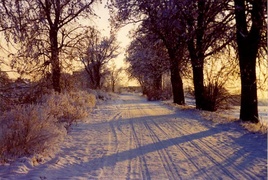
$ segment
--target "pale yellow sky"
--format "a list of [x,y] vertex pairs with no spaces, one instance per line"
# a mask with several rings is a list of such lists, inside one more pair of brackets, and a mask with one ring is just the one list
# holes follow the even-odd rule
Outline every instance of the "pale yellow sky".
[[[125,51],[129,44],[130,44],[131,40],[129,37],[129,32],[138,25],[133,24],[129,24],[119,29],[121,30],[119,30],[117,33],[117,39],[120,44],[120,55],[115,59],[115,63],[118,68],[121,67],[125,67],[124,58]],[[106,0],[105,2],[104,0],[102,4],[97,4],[94,8],[95,12],[99,18],[95,18],[93,21],[93,25],[98,27],[98,28],[104,36],[109,36],[110,30],[111,29],[109,20],[108,19],[110,18],[109,11],[106,7],[105,9]],[[137,85],[137,81],[133,80],[129,81],[128,82],[128,83],[130,86]]]
[[[103,1],[102,4],[98,4],[94,7],[95,13],[101,18],[95,18],[93,21],[93,25],[97,26],[101,32],[103,36],[109,36],[110,30],[110,23],[108,19],[110,18],[109,12],[107,8],[105,8],[106,1]],[[136,26],[132,24],[130,24],[120,29],[117,33],[117,39],[120,44],[121,49],[121,53],[117,59],[117,64],[118,66],[122,66],[123,64],[124,54],[125,50],[131,41],[132,40],[128,37],[129,31],[130,31]]]

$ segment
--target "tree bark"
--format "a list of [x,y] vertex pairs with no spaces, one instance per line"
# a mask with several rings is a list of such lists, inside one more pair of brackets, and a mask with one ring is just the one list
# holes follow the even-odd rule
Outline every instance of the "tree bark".
[[249,121],[255,123],[259,123],[258,114],[258,101],[257,96],[256,73],[256,60],[259,46],[261,38],[261,31],[263,23],[263,12],[264,10],[262,4],[259,0],[252,1],[251,19],[252,23],[250,31],[248,31],[248,26],[246,16],[245,0],[235,0],[235,14],[236,24],[237,32],[236,30],[237,39],[238,51],[241,81],[241,96],[240,119],[243,121]]
[[188,26],[188,31],[190,32],[194,32],[194,36],[193,36],[188,40],[187,45],[190,56],[193,73],[193,80],[195,97],[196,105],[196,109],[209,110],[207,107],[206,100],[204,97],[204,76],[203,72],[204,66],[204,35],[205,29],[204,24],[205,18],[204,20],[205,6],[205,0],[199,0],[197,3],[198,9],[197,26],[195,31],[194,27],[195,25],[194,21],[195,21],[193,17],[188,18],[187,22]]
[[99,62],[97,62],[94,67],[95,67],[95,71],[94,69],[95,73],[95,76],[93,77],[95,81],[95,89],[101,89],[101,63]]
[[112,81],[112,92],[115,92],[115,83],[116,82]]
[[[241,100],[240,115],[240,119],[244,121],[250,121],[254,123],[258,123],[259,122],[258,117],[258,104],[257,95],[256,74],[256,69],[255,71],[256,63],[256,55],[254,58],[254,53],[250,52],[250,49],[247,48],[251,46],[247,46],[246,48],[245,46],[243,51],[239,53],[239,61],[241,77]],[[246,45],[240,45],[243,46],[239,48],[239,49]]]
[[154,87],[152,88],[158,91],[161,91],[162,89],[162,75],[160,74],[161,75],[157,75],[155,76],[153,81],[154,81],[153,85]]
[[173,102],[180,105],[184,105],[185,104],[184,91],[183,86],[183,82],[180,73],[179,68],[179,64],[177,59],[176,58],[175,53],[171,52],[171,50],[169,50],[170,62],[171,80],[173,96]]
[[205,107],[204,90],[204,76],[203,71],[204,61],[204,57],[198,57],[196,54],[196,48],[195,50],[193,39],[191,39],[188,43],[188,50],[190,54],[191,62],[193,73],[193,78],[194,90],[196,105],[196,109],[200,109],[207,110]]
[[204,97],[204,90],[203,73],[203,68],[201,67],[196,66],[192,65],[193,73],[194,92],[195,96],[196,105],[196,109],[208,110],[205,108]]
[[55,91],[60,93],[61,92],[60,81],[61,70],[59,60],[59,56],[58,39],[57,41],[58,34],[57,36],[58,30],[56,29],[52,29],[50,30],[50,34],[51,52],[51,57],[52,73],[52,80],[53,88]]

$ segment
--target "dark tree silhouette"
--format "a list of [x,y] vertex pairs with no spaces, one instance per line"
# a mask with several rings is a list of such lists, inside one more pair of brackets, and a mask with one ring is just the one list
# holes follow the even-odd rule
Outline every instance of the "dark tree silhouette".
[[105,73],[104,69],[108,62],[118,56],[118,52],[119,46],[116,40],[115,35],[111,35],[110,37],[101,37],[101,33],[95,29],[94,28],[90,28],[88,32],[85,34],[85,38],[84,41],[80,42],[80,45],[81,49],[86,49],[85,53],[80,51],[78,55],[80,59],[80,60],[83,64],[88,75],[89,76],[90,86],[93,89],[101,89],[102,84],[101,82],[104,77]]
[[266,5],[266,0],[254,0],[250,1],[246,0],[235,0],[235,11],[237,44],[238,48],[237,49],[239,60],[240,71],[241,81],[241,100],[240,115],[240,119],[244,121],[249,121],[255,123],[259,123],[258,114],[258,106],[256,76],[256,62],[258,51],[260,46],[262,33],[264,29],[264,12]]
[[[185,26],[184,22],[180,20],[181,9],[181,5],[172,0],[168,1],[151,1],[140,0],[136,1],[116,1],[115,6],[119,9],[117,18],[118,17],[119,21],[132,21],[132,18],[139,20],[142,19],[142,28],[138,31],[145,31],[145,34],[149,34],[153,35],[157,39],[162,41],[164,46],[167,50],[169,58],[168,57],[169,63],[170,77],[172,86],[173,96],[173,102],[181,105],[185,104],[183,84],[182,78],[183,74],[182,69],[184,58],[185,46],[185,42],[186,38],[184,37],[185,31]],[[145,16],[140,16],[141,13]]]
[[162,42],[153,40],[150,35],[136,34],[135,38],[130,45],[127,50],[127,55],[126,60],[130,65],[128,69],[128,73],[129,73],[131,77],[137,79],[142,87],[143,93],[147,95],[148,99],[152,99],[156,100],[160,98],[160,94],[162,89],[162,75],[167,72],[169,67],[168,54]]
[[224,48],[233,38],[231,21],[233,20],[233,14],[229,11],[230,4],[230,0],[215,1],[197,0],[191,1],[186,1],[182,10],[182,14],[181,18],[185,23],[187,27],[187,45],[191,61],[193,73],[193,79],[194,89],[196,104],[196,108],[210,111],[214,108],[210,108],[210,104],[205,97],[204,90],[204,60],[208,57]]

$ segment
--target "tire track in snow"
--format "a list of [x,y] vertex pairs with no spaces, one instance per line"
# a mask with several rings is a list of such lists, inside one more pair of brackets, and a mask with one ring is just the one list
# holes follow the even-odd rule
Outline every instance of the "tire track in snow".
[[[151,121],[155,126],[158,130],[159,130],[167,137],[169,137],[168,140],[170,144],[170,147],[173,146],[177,147],[177,151],[178,150],[176,154],[179,154],[179,157],[181,157],[181,154],[184,158],[182,159],[186,159],[188,164],[187,168],[189,168],[185,171],[189,171],[193,172],[197,170],[201,170],[204,175],[205,175],[205,179],[210,179],[210,175],[208,175],[204,169],[200,169],[200,167],[193,161],[191,156],[189,156],[189,153],[185,151],[182,147],[172,140],[174,138],[171,134],[167,133],[170,132],[170,129],[164,130],[162,126],[161,128],[152,118]],[[172,129],[174,124],[165,123],[168,124],[171,128],[172,126]],[[182,174],[181,174],[182,176],[184,175]],[[178,166],[181,168],[179,165]],[[180,179],[182,178],[181,176]],[[190,163],[192,164],[189,164]],[[194,166],[191,166],[192,165]],[[194,169],[196,170],[193,170]]]
[[[192,140],[191,139],[187,140],[185,140],[187,143],[187,148],[184,147],[184,148],[179,145],[181,144],[176,144],[178,143],[174,142],[173,138],[171,138],[171,142],[179,151],[183,152],[184,155],[191,163],[196,169],[196,170],[200,171],[201,174],[204,174],[206,179],[211,179],[211,175],[209,174],[208,173],[205,168],[200,167],[200,164],[198,164],[192,160],[194,156],[202,155],[202,156],[198,158],[202,158],[201,162],[205,163],[201,166],[206,167],[205,162],[207,162],[203,156],[205,153],[206,155],[205,151],[202,150],[202,147],[200,147],[194,146],[193,140],[194,141],[200,141],[199,139],[197,140],[196,139]],[[186,131],[182,128],[183,127],[177,128],[174,127],[178,127],[177,123],[168,123],[164,124],[170,126],[164,131],[165,126],[161,127],[154,122],[157,127],[164,133],[168,135],[169,134],[171,134],[168,132],[172,132],[171,129],[173,129],[175,133],[176,131],[177,136],[182,137],[186,136],[187,139],[187,135],[190,133]],[[191,154],[190,154],[184,149],[191,150]],[[193,151],[194,153],[194,154],[192,153]],[[186,119],[185,121],[187,121]]]
[[[214,173],[221,171],[231,179],[238,179],[245,178],[245,173],[241,173],[241,169],[237,166],[233,165],[233,162],[227,158],[226,159],[226,154],[222,154],[219,149],[218,150],[216,146],[213,146],[213,147],[209,145],[211,142],[206,141],[201,139],[195,140],[194,141],[190,140],[189,139],[189,143],[195,147],[195,150],[201,152],[199,153],[205,155],[204,158],[203,162],[211,162],[214,164],[213,167],[218,169],[214,169]],[[167,124],[169,127],[169,129],[175,129],[173,130],[182,136],[188,134],[190,133],[186,131],[176,123],[172,124]],[[234,166],[231,167],[235,169],[232,173],[221,164],[220,162],[225,162],[223,161],[227,161]],[[232,147],[225,145],[224,145],[223,149],[227,148],[228,149]],[[247,176],[248,179],[254,179],[254,177],[250,176]],[[206,178],[210,179],[212,175],[207,175],[208,177]],[[233,175],[234,172],[238,176]],[[187,121],[185,118],[183,121]],[[213,175],[217,176],[217,173]],[[176,147],[180,148],[179,146]],[[189,159],[191,158],[190,156]]]
[[[217,169],[212,171],[221,171],[231,179],[235,179],[239,180],[244,178],[249,179],[256,179],[257,177],[247,173],[248,172],[243,172],[243,174],[241,170],[243,170],[234,164],[231,160],[226,157],[226,154],[222,154],[220,150],[215,146],[212,147],[209,142],[204,139],[201,139],[197,142],[192,142],[192,144],[204,154],[207,159],[214,163],[214,167]],[[228,162],[228,164],[232,165],[232,170],[233,168],[232,174],[227,168],[229,167],[226,167],[221,163],[226,161]],[[221,148],[224,150],[225,149],[229,149],[232,147],[224,145],[225,146]],[[243,157],[244,155],[245,154],[240,154],[240,157]]]
[[[144,172],[143,169],[141,162],[143,162],[143,165],[145,160],[142,157],[130,158],[131,154],[129,154],[129,158],[127,164],[126,180],[127,179],[145,179],[146,177],[146,173],[149,174],[148,168],[146,166],[145,169],[145,173],[142,172]],[[136,131],[134,125],[132,121],[130,121],[128,125],[127,124],[129,130],[128,131],[128,139],[129,137],[128,146],[128,150],[140,148],[141,144],[136,133]],[[127,112],[125,118],[129,117],[127,118],[129,118],[130,116],[129,112]]]
[[[141,156],[138,156],[139,161],[140,165],[141,175],[142,175],[142,179],[151,179],[149,170],[147,164],[147,162],[143,154],[144,154],[146,153],[142,152],[142,149],[138,150],[141,151]],[[133,121],[130,121],[131,130],[132,132],[132,136],[136,145],[136,147],[137,149],[141,147],[142,147],[142,146],[141,142],[140,142],[134,126]]]
[[[191,148],[192,146],[193,148],[191,149],[195,149],[195,154],[202,154],[202,159],[201,161],[210,163],[210,164],[206,164],[210,167],[212,162],[213,164],[214,169],[211,173],[215,175],[217,178],[217,173],[220,172],[226,176],[226,178],[235,179],[239,179],[247,177],[248,179],[257,178],[255,175],[254,177],[247,173],[246,174],[242,173],[241,174],[241,169],[237,166],[233,165],[232,165],[231,160],[226,159],[226,154],[222,154],[220,150],[214,146],[211,146],[209,141],[204,142],[205,140],[204,138],[200,138],[200,139],[192,141],[193,140],[189,140]],[[168,137],[170,137],[170,132],[172,132],[171,129],[180,134],[180,136],[184,136],[190,133],[186,131],[180,126],[179,126],[179,122],[175,123],[174,122],[170,123],[168,119],[165,124],[161,124],[161,128],[155,121],[154,118],[150,118],[151,121],[157,128],[159,130]],[[169,138],[171,139],[171,143],[177,147],[179,151],[183,153],[184,157],[186,157],[199,172],[199,177],[201,172],[202,175],[206,175],[206,179],[211,179],[211,174],[210,175],[206,172],[208,169],[206,166],[194,163],[195,162],[191,160],[192,156],[187,152],[183,148],[176,144],[176,142],[173,143],[173,138]],[[221,164],[223,162],[227,160],[233,167],[234,166],[234,171],[230,172],[229,168]],[[180,123],[182,121],[189,122],[189,120],[185,119],[186,120],[180,119]],[[231,148],[226,145],[223,147],[228,149]],[[212,127],[212,130],[215,131],[215,135],[217,132]],[[165,129],[166,125],[170,126],[169,127]],[[174,128],[174,126],[176,126],[181,128]],[[157,131],[156,129],[153,130]],[[158,136],[160,137],[159,133]]]
[[[116,130],[114,123],[115,121],[119,119],[121,112],[119,112],[115,114],[109,121],[109,127],[111,131],[111,133],[109,133],[109,147],[113,147],[111,145],[111,143],[114,144],[118,145],[118,138]],[[117,150],[117,145],[115,149],[116,150],[112,150],[115,151]]]
[[[109,156],[113,154],[117,154],[119,151],[119,141],[120,137],[118,137],[117,128],[115,122],[119,120],[122,113],[119,109],[118,106],[115,106],[115,109],[111,109],[113,110],[111,111],[116,113],[110,118],[109,117],[108,123],[109,129],[110,129],[108,137],[108,150],[105,156]],[[110,160],[110,162],[107,161],[107,159],[105,159],[103,170],[102,174],[99,175],[99,178],[105,177],[107,176],[106,173],[112,173],[115,171],[115,167],[117,166],[111,166],[111,164],[116,164],[116,156],[114,159]]]
[[[145,123],[148,128],[152,134],[155,144],[160,142],[164,148],[166,146],[168,147],[159,151],[162,152],[166,152],[162,154],[160,154],[162,161],[162,163],[165,168],[168,175],[169,179],[183,179],[183,174],[190,170],[187,168],[189,168],[194,172],[192,169],[196,168],[195,169],[202,172],[205,176],[205,179],[210,179],[211,177],[212,176],[208,175],[204,169],[200,169],[199,165],[192,161],[191,158],[187,152],[172,140],[174,137],[172,134],[168,133],[172,129],[165,129],[159,126],[155,121],[153,117],[150,117]],[[185,160],[186,158],[188,165],[186,170],[185,167],[179,166],[181,165],[172,161],[178,160],[181,161],[181,156],[183,156]],[[175,156],[179,155],[180,159],[176,159],[172,153],[171,155],[171,150],[173,146],[176,146],[178,151],[177,150]],[[164,125],[168,124],[171,126],[173,125],[169,123],[170,119],[166,119],[164,124],[161,124],[161,126],[166,126]],[[149,108],[146,112],[147,115],[152,114],[152,116],[154,112],[150,112]],[[159,106],[162,108],[158,109],[159,110],[164,109],[164,107]],[[152,123],[148,124],[149,120]],[[189,162],[191,162],[191,165],[189,165]],[[165,144],[162,143],[164,140]],[[168,164],[168,166],[165,165]]]
[[[212,127],[211,122],[208,126],[190,111],[180,111],[174,112],[170,108],[163,106],[156,102],[148,102],[141,98],[130,95],[121,95],[121,102],[114,102],[99,106],[92,119],[85,123],[80,124],[80,126],[74,127],[74,131],[70,133],[71,138],[63,143],[62,150],[56,157],[49,162],[34,169],[22,179],[37,179],[43,177],[49,179],[114,179],[118,180],[143,179],[207,179],[265,179],[265,174],[263,166],[264,161],[263,156],[258,156],[256,153],[250,154],[250,159],[242,153],[247,153],[247,149],[243,149],[244,144],[239,144],[234,138],[242,136],[242,133],[235,134],[227,128],[217,127]],[[245,169],[239,167],[240,163],[245,163],[242,165]],[[239,151],[232,150],[234,145]],[[260,159],[252,158],[255,154]],[[249,168],[257,168],[253,170]],[[257,172],[261,172],[259,176]],[[252,143],[256,146],[257,143]]]
[[[161,160],[161,164],[162,164],[168,177],[168,179],[172,179],[176,180],[177,179],[181,179],[179,175],[178,169],[177,169],[175,164],[173,162],[170,154],[167,150],[155,147],[157,148],[155,149],[159,149],[161,150],[157,150],[157,152]],[[146,120],[144,123],[144,124],[146,128],[149,132],[150,133],[150,137],[153,141],[153,143],[157,143],[162,141],[158,138],[158,136],[152,129],[148,124]]]
[[[113,157],[113,159],[108,158],[111,162],[111,160],[115,162],[109,164],[115,164],[111,167],[106,167],[108,163],[105,164],[104,171],[107,171],[102,176],[104,179],[109,177],[109,175],[113,175],[118,174],[121,178],[125,172],[126,179],[150,179],[150,173],[147,166],[148,162],[146,161],[145,157],[140,156],[134,157],[138,154],[143,154],[142,150],[139,150],[139,152],[134,151],[134,155],[125,153],[131,149],[138,149],[143,146],[136,132],[140,130],[139,126],[135,126],[132,121],[128,122],[129,123],[124,123],[124,119],[129,117],[134,117],[130,110],[134,107],[128,108],[124,107],[124,108],[117,108],[124,106],[120,105],[114,110],[117,112],[109,121],[109,126],[111,130],[109,137],[109,148],[108,152],[107,157]],[[126,157],[121,157],[123,153]],[[123,162],[119,159],[124,159],[124,162]],[[120,171],[120,174],[117,173]]]
[[[204,163],[203,165],[197,164],[191,160],[193,158],[193,154],[189,154],[185,149],[176,144],[172,139],[175,136],[170,132],[172,128],[176,132],[182,136],[189,135],[189,130],[188,132],[181,128],[178,123],[172,124],[167,119],[167,123],[159,125],[159,124],[155,122],[153,118],[150,118],[142,124],[145,128],[147,132],[142,131],[141,127],[133,124],[133,120],[130,121],[132,136],[129,132],[128,136],[130,140],[128,147],[138,148],[143,146],[136,132],[141,132],[144,134],[149,134],[152,141],[155,143],[161,142],[162,136],[158,133],[161,132],[165,135],[164,139],[170,139],[170,146],[175,145],[179,151],[178,150],[179,154],[183,154],[186,159],[191,162],[192,165],[191,172],[197,172],[197,176],[205,176],[206,179],[210,179],[213,172],[210,172],[210,174],[207,174],[206,169],[207,169],[206,165],[211,166],[217,166],[216,170],[221,172],[234,180],[236,178],[223,166],[218,161],[220,160],[213,158],[218,156],[223,157],[220,161],[225,160],[224,155],[219,153],[217,149],[210,147],[206,142],[203,147],[201,143],[204,141],[198,141],[198,144],[190,139],[188,141],[190,142],[191,150],[195,152],[194,156],[200,156],[202,153],[201,161],[207,162],[208,164]],[[181,178],[179,175],[182,172],[176,168],[176,164],[173,163],[173,156],[167,151],[159,150],[157,152],[161,160],[161,163],[164,168],[169,179],[176,179]],[[142,174],[142,179],[146,178],[150,172],[149,168],[146,164],[147,162],[145,157],[139,157],[140,167]],[[133,108],[137,108],[141,116],[149,116],[151,109],[142,107],[133,106],[125,109],[125,110]],[[134,159],[128,160],[127,177],[131,178],[132,164],[137,161]],[[118,134],[115,132],[122,132],[122,129],[120,128],[120,124],[117,123],[114,127],[114,134]],[[130,118],[134,115],[129,115]],[[193,126],[195,124],[191,122]],[[140,154],[144,154],[142,151]],[[217,173],[213,175],[217,176]],[[136,146],[132,146],[136,144]],[[151,125],[154,124],[154,126]]]
[[[176,179],[174,180],[181,179],[179,169],[178,171],[177,165],[173,162],[173,158],[171,154],[167,149],[168,148],[162,148],[166,146],[162,143],[162,139],[160,139],[158,131],[154,131],[152,125],[147,122],[152,121],[153,117],[154,116],[150,117],[152,114],[151,113],[151,109],[149,108],[139,108],[140,113],[144,116],[146,117],[142,122],[142,124],[145,128],[145,130],[140,132],[142,132],[144,136],[145,134],[150,137],[151,140],[155,150],[151,152],[153,152],[157,153],[163,168],[165,171],[161,173],[165,173],[166,174],[166,178],[171,179]],[[158,105],[154,105],[154,109],[157,109],[158,112],[161,111],[159,112],[163,111],[163,107],[162,107]]]
[[[156,147],[154,148],[160,158],[162,166],[163,166],[167,175],[169,179],[181,179],[181,176],[178,174],[180,174],[176,166],[176,164],[174,164],[172,155],[169,152],[169,150],[163,149],[160,146],[162,145],[157,145],[160,147]],[[168,138],[168,139],[172,139],[163,129],[154,122],[153,118],[149,118],[149,119],[143,121],[143,124],[153,143],[154,144],[162,144],[163,147],[166,146],[161,143],[163,141],[157,136],[159,136],[159,131],[156,131],[158,134],[155,133],[153,129],[147,122],[150,121],[164,133]],[[143,116],[147,116],[149,117],[151,115],[150,112],[151,109],[146,109],[146,112],[144,109],[140,108],[138,108],[141,114],[142,112]],[[196,169],[200,170],[200,168],[194,163],[193,163],[196,168]],[[170,146],[174,145],[174,144],[171,140]],[[143,131],[139,131],[142,132],[143,134],[147,134]],[[132,120],[132,126],[134,127]],[[206,177],[209,177],[209,175],[206,175]],[[206,174],[204,170],[203,172],[205,174]],[[184,154],[187,154],[185,151]],[[157,110],[161,110],[161,107],[160,109]],[[140,143],[139,146],[141,147]],[[187,157],[187,155],[184,156]]]
[[[131,162],[132,164],[132,159],[130,159],[129,161],[128,159],[127,168],[127,175],[126,173],[127,178],[125,179],[131,179],[132,177],[132,167]],[[131,134],[131,132],[130,130],[128,135],[129,139],[128,144],[128,149],[132,149],[133,142],[133,138]]]

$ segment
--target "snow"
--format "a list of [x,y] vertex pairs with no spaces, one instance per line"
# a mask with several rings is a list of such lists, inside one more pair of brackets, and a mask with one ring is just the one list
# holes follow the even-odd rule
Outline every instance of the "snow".
[[13,163],[0,166],[0,179],[12,179],[16,180],[21,179],[78,179],[118,179],[212,179],[267,179],[267,136],[259,133],[252,133],[246,130],[237,122],[222,124],[211,121],[204,120],[198,111],[193,109],[179,109],[165,105],[160,102],[149,102],[140,96],[129,94],[121,94],[118,100],[110,101],[101,104],[97,107],[86,121],[80,122],[73,127],[66,139],[62,142],[60,151],[53,156],[41,157],[24,157]]

